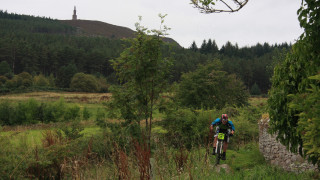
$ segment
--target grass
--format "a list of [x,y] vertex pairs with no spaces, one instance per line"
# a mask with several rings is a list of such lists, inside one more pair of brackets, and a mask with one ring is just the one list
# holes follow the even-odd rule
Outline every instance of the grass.
[[[291,172],[287,172],[274,166],[270,166],[263,158],[258,149],[258,144],[252,143],[241,148],[237,151],[228,151],[227,160],[220,163],[226,163],[231,169],[227,171],[223,169],[219,172],[216,171],[215,160],[215,156],[210,155],[206,157],[206,149],[202,147],[198,148],[194,148],[190,151],[186,152],[187,157],[182,169],[177,168],[176,159],[179,150],[167,149],[163,146],[159,147],[152,155],[152,165],[153,179],[171,179],[175,180],[186,179],[196,179],[207,180],[216,179],[220,180],[227,179],[236,180],[240,179],[249,180],[299,180],[304,180],[315,179],[315,173],[309,172],[298,174]],[[117,179],[117,168],[109,163],[95,164],[83,172],[85,179]],[[135,157],[129,154],[128,161],[128,168],[130,173],[130,179],[139,179],[139,172],[135,161]]]
[[266,105],[267,103],[268,98],[258,97],[252,97],[250,98],[249,99],[249,104],[256,107],[262,107]]
[[[260,153],[257,143],[249,143],[237,149],[230,147],[227,153],[227,160],[221,162],[227,164],[230,168],[230,173],[223,170],[218,174],[215,170],[215,156],[210,155],[206,156],[206,149],[203,147],[196,147],[186,153],[187,157],[182,168],[177,168],[177,154],[179,154],[179,150],[170,148],[165,144],[157,143],[152,153],[153,171],[154,179],[192,179],[247,179],[251,180],[260,179],[313,179],[314,173],[305,173],[299,174],[287,172],[281,169],[269,165]],[[25,162],[29,161],[28,158],[34,159],[34,148],[42,146],[43,131],[47,129],[55,129],[65,126],[69,126],[68,123],[54,123],[46,125],[42,124],[28,126],[4,127],[0,129],[0,142],[5,148],[0,151],[9,155],[0,155],[4,161],[0,165],[0,178],[2,171],[5,167],[1,167],[2,164],[14,162],[8,166],[9,171],[4,173],[12,174],[12,169],[19,167],[15,172],[24,172],[26,167],[23,166]],[[112,151],[105,146],[104,142],[108,136],[104,137],[100,128],[95,125],[96,114],[98,109],[104,109],[102,102],[107,101],[109,94],[85,93],[51,93],[44,92],[36,93],[28,93],[12,95],[0,96],[0,100],[5,99],[15,102],[24,101],[33,98],[40,102],[57,101],[62,96],[68,104],[77,104],[82,108],[86,107],[92,116],[86,121],[81,121],[81,125],[85,127],[81,132],[83,139],[90,139],[90,137],[94,137],[93,149],[97,152],[102,151]],[[83,179],[117,179],[118,171],[113,161],[115,157],[110,157],[110,159],[104,159],[85,166],[81,171]],[[139,179],[139,172],[136,158],[133,152],[127,154],[128,167],[132,179]],[[249,102],[252,106],[263,107],[266,105],[267,98],[250,98]],[[158,112],[154,112],[154,122],[162,119],[163,115]],[[165,133],[165,130],[160,127],[155,127],[152,132],[161,133]],[[88,148],[85,140],[81,146]],[[79,146],[74,146],[81,151]]]

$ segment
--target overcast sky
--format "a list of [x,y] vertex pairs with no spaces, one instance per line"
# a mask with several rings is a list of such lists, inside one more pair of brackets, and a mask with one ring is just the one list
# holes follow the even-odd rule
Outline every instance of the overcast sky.
[[10,13],[24,14],[64,20],[72,18],[73,9],[76,5],[78,19],[91,20],[96,20],[120,26],[123,26],[135,30],[134,24],[138,21],[138,16],[142,16],[142,24],[150,29],[159,28],[160,22],[159,13],[168,15],[165,19],[165,24],[171,28],[169,37],[174,39],[183,47],[189,47],[194,40],[200,48],[204,39],[210,39],[215,40],[219,47],[223,46],[228,40],[234,44],[238,43],[239,47],[254,45],[259,42],[262,43],[267,42],[271,44],[287,42],[294,43],[303,31],[300,27],[296,13],[302,0],[250,0],[246,6],[237,13],[203,14],[189,4],[191,0],[89,0],[0,0],[0,10],[6,10]]

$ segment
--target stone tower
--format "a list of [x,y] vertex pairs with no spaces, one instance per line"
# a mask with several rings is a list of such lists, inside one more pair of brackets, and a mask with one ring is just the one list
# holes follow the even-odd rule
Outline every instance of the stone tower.
[[72,15],[72,20],[77,20],[76,9],[75,5],[74,7],[73,16]]

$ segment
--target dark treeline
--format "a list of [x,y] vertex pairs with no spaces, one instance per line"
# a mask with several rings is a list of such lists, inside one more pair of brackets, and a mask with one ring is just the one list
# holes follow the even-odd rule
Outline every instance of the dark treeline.
[[[77,29],[61,23],[57,20],[45,18],[14,14],[0,11],[0,63],[4,61],[9,65],[11,74],[6,76],[10,79],[14,75],[27,72],[33,76],[41,74],[47,77],[51,75],[56,79],[57,87],[67,88],[69,85],[62,82],[70,82],[70,79],[64,80],[65,77],[71,78],[75,73],[80,72],[96,75],[102,75],[111,81],[114,73],[109,60],[119,57],[120,53],[128,46],[128,42],[117,39],[110,39],[103,37],[93,37],[77,36]],[[171,82],[179,82],[182,73],[190,72],[195,70],[199,64],[203,64],[214,59],[220,59],[223,64],[223,70],[229,73],[235,73],[245,84],[250,90],[254,85],[259,88],[262,93],[266,93],[270,86],[270,79],[275,60],[283,51],[287,51],[292,46],[285,43],[280,45],[258,44],[254,46],[241,48],[228,42],[219,49],[214,40],[209,39],[208,41],[204,40],[200,48],[194,43],[187,49],[171,45],[165,45],[163,48],[163,53],[165,57],[171,56],[174,60],[174,65],[172,71],[172,78]],[[0,76],[9,73],[4,71],[0,68]],[[70,74],[66,76],[66,71]]]
[[258,43],[255,46],[239,48],[237,44],[234,45],[230,42],[228,42],[219,49],[217,45],[214,40],[209,39],[208,41],[204,40],[199,49],[194,41],[188,49],[196,53],[202,54],[206,55],[205,59],[212,59],[217,58],[221,60],[223,64],[223,70],[229,73],[233,73],[240,77],[250,91],[253,86],[257,87],[258,86],[262,93],[266,93],[271,86],[270,79],[273,73],[273,68],[277,62],[281,60],[284,54],[291,49],[291,44],[284,43],[280,44],[270,45],[267,43],[262,44]]

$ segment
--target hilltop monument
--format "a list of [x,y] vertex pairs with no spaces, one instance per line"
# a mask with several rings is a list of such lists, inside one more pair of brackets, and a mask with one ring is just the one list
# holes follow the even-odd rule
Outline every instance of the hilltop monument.
[[73,17],[72,15],[72,20],[77,20],[76,10],[76,6],[74,6]]

